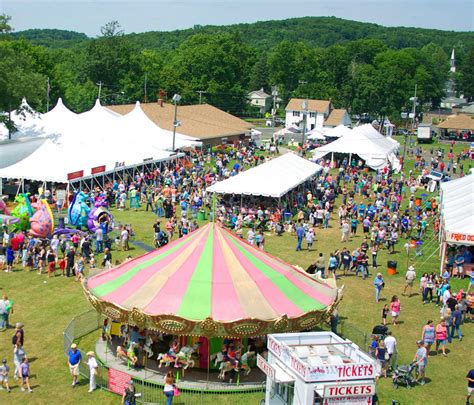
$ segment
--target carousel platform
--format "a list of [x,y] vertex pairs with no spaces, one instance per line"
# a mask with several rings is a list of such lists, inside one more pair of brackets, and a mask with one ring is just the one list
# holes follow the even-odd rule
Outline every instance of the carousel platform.
[[96,344],[96,355],[99,360],[108,367],[128,374],[134,378],[157,384],[163,384],[164,378],[169,370],[173,370],[177,374],[179,370],[179,389],[204,390],[212,392],[238,392],[244,390],[248,391],[261,390],[266,378],[265,374],[259,368],[253,368],[251,372],[247,375],[241,372],[239,377],[235,372],[227,373],[224,381],[217,378],[219,372],[215,370],[209,371],[197,368],[189,368],[183,372],[183,371],[172,366],[158,368],[158,363],[154,358],[140,359],[144,362],[145,366],[141,368],[128,367],[127,363],[123,360],[115,357],[116,349],[121,342],[115,338],[112,341],[106,342],[99,339]]

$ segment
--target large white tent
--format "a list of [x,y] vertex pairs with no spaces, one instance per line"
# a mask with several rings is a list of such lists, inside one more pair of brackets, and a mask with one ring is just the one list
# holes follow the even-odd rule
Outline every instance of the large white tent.
[[356,155],[365,160],[366,165],[374,169],[380,169],[389,164],[396,170],[400,170],[400,162],[396,155],[400,146],[398,142],[383,136],[369,124],[367,124],[352,129],[350,134],[345,135],[330,143],[314,150],[313,158],[318,159],[330,153],[340,153],[352,155]]
[[441,184],[441,213],[443,233],[443,237],[446,242],[451,244],[474,245],[474,175],[468,175],[468,176],[447,182]]
[[324,130],[324,135],[327,137],[339,138],[347,135],[351,135],[352,131],[351,129],[341,124],[335,127],[331,128],[329,128]]
[[216,183],[207,188],[207,192],[222,194],[238,194],[260,196],[279,198],[306,181],[322,170],[321,166],[296,155],[289,151],[288,153],[255,167],[242,172],[237,175]]

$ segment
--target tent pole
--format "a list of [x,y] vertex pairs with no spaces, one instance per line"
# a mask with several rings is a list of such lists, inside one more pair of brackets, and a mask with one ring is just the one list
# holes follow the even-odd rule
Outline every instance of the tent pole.
[[0,177],[0,197],[3,193],[3,178]]

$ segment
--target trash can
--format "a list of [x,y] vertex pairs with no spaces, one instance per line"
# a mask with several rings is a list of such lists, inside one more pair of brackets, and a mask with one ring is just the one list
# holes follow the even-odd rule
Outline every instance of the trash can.
[[422,202],[422,199],[419,197],[418,196],[415,200],[415,205],[416,207],[420,207]]
[[387,263],[387,271],[388,275],[395,275],[397,272],[397,262],[392,260],[389,260]]
[[284,213],[284,220],[286,223],[290,223],[291,222],[292,214],[292,213],[287,211],[285,212]]
[[197,215],[197,219],[200,220],[206,220],[206,215],[205,210],[199,210]]

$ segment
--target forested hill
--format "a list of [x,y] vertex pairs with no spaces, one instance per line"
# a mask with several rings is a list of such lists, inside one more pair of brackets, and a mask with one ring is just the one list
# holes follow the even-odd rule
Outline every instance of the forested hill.
[[[163,50],[175,49],[188,38],[198,33],[230,33],[239,34],[243,42],[262,50],[268,50],[282,41],[287,40],[291,42],[304,41],[309,47],[326,47],[359,39],[381,39],[389,48],[400,49],[410,47],[420,48],[430,43],[435,43],[447,51],[461,43],[466,43],[474,40],[474,32],[460,32],[404,27],[386,27],[375,24],[359,22],[330,17],[306,17],[282,20],[264,21],[248,24],[239,24],[224,26],[197,26],[187,29],[171,31],[153,31],[142,33],[133,33],[125,35],[140,48]],[[88,39],[85,34],[62,30],[40,29],[29,30],[17,32],[11,35],[17,38],[23,37],[35,44],[56,48],[71,47]]]

